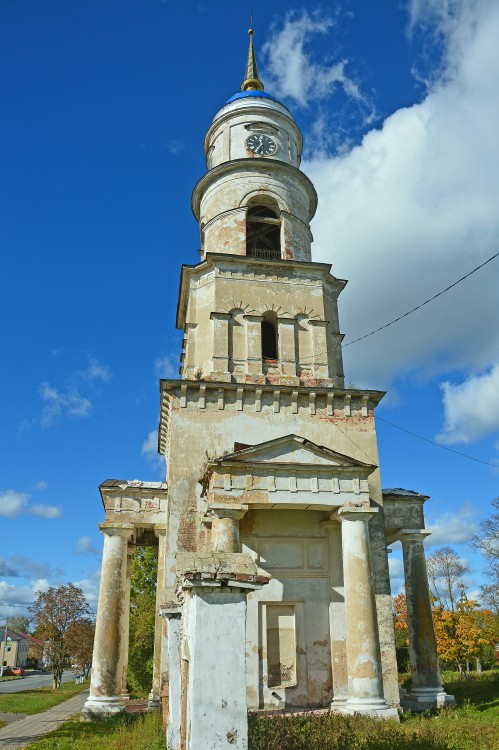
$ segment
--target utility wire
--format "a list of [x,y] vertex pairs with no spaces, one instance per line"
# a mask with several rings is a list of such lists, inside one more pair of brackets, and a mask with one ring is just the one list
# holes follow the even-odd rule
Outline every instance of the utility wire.
[[421,440],[430,444],[468,459],[491,467],[497,469],[498,465],[473,457],[443,445],[442,445],[400,426],[393,423],[375,414],[375,418],[395,428]]
[[462,282],[494,259],[499,256],[499,251],[484,262],[462,277],[436,294],[397,318],[370,332],[358,338],[343,345],[345,347],[353,344],[365,339],[403,319],[434,300]]

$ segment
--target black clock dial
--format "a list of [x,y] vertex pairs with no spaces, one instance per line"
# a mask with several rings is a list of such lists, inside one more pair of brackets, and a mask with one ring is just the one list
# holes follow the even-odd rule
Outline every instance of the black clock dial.
[[273,155],[277,150],[277,146],[274,140],[265,134],[259,134],[255,133],[248,137],[246,143],[248,149],[258,155]]

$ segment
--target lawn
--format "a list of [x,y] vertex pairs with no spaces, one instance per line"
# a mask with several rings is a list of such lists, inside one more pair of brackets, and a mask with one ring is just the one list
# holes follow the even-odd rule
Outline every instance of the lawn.
[[159,712],[152,712],[141,715],[125,714],[103,721],[91,723],[81,723],[78,718],[64,723],[59,729],[43,738],[29,745],[29,750],[96,750],[165,750],[165,737]]
[[[250,716],[249,750],[409,750],[499,750],[499,671],[485,673],[466,681],[458,679],[454,673],[446,673],[444,682],[447,692],[455,695],[458,705],[457,710],[447,710],[425,715],[404,715],[399,724],[393,721],[378,721],[363,717],[352,717],[333,715],[314,715],[261,717],[254,715]],[[80,723],[77,718],[62,725],[57,731],[30,745],[30,750],[142,750],[165,750],[165,740],[159,713],[141,715],[122,715],[106,721],[91,723]]]
[[6,693],[0,694],[0,712],[10,712],[28,714],[35,714],[49,709],[87,688],[90,683],[87,681],[81,684],[65,683],[58,690],[54,690],[50,687],[28,690],[16,693]]

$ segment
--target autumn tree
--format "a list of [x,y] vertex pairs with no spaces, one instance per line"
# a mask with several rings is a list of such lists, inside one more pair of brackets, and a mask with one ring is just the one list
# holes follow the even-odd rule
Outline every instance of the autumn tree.
[[29,634],[30,630],[30,618],[26,616],[19,615],[17,616],[9,616],[8,621],[8,625],[9,629],[19,634]]
[[456,666],[462,675],[465,663],[473,659],[483,659],[486,652],[490,647],[497,633],[497,619],[492,612],[485,610],[479,610],[477,602],[460,599],[453,610],[446,607],[438,600],[433,608],[433,615],[438,652],[440,659],[450,665]]
[[466,569],[456,552],[449,545],[436,550],[432,555],[426,558],[428,576],[431,592],[436,600],[439,600],[443,607],[453,612],[456,606],[456,590]]
[[154,638],[156,614],[157,556],[157,548],[149,547],[139,547],[132,558],[131,579],[130,614],[130,627],[128,673],[128,684],[134,692],[141,694],[148,693],[152,686],[154,647]]
[[479,550],[486,558],[488,562],[488,568],[486,572],[492,583],[481,586],[482,601],[487,605],[495,612],[499,613],[499,496],[492,501],[492,506],[494,510],[489,516],[480,522],[479,533],[474,536],[472,542],[475,548]]
[[85,678],[88,678],[92,663],[93,648],[95,632],[95,623],[89,618],[84,618],[69,624],[67,632],[68,651],[72,661],[82,667]]
[[86,618],[89,613],[89,606],[82,590],[72,584],[68,583],[55,587],[50,587],[46,592],[38,591],[35,595],[35,602],[32,608],[33,618],[35,626],[35,636],[46,643],[46,653],[50,660],[52,672],[53,688],[58,689],[61,684],[62,673],[71,654],[68,632],[72,624]]

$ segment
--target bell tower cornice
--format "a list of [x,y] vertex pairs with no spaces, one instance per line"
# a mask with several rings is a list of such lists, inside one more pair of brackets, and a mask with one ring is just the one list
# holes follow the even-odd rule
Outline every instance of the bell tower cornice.
[[308,198],[308,222],[314,217],[317,207],[317,195],[314,185],[306,175],[296,167],[281,161],[258,158],[243,158],[225,162],[208,171],[198,182],[195,186],[192,194],[191,205],[193,213],[197,221],[202,221],[201,206],[205,194],[221,179],[225,180],[232,175],[241,175],[247,172],[265,175],[274,174],[277,180],[286,178],[299,183]]

